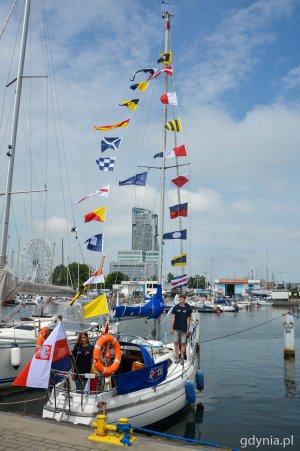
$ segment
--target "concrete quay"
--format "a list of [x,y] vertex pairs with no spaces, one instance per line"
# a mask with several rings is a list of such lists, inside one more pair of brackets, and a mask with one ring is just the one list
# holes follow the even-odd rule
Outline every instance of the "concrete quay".
[[[9,413],[0,412],[0,450],[7,451],[80,451],[94,451],[96,450],[109,451],[121,449],[121,447],[109,444],[92,442],[86,438],[95,431],[91,428],[81,427],[77,426],[65,425],[47,420]],[[195,449],[199,451],[228,451],[232,448],[219,448],[194,444],[188,444],[181,441],[170,440],[165,438],[150,438],[139,434],[133,433],[137,439],[132,445],[132,451],[153,451],[154,447],[159,447],[159,451],[175,451],[191,449]]]

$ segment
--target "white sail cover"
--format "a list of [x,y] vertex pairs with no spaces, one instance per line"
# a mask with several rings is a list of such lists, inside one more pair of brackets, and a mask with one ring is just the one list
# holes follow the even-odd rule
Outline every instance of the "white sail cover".
[[7,263],[0,271],[0,300],[3,301],[12,299],[15,295],[20,289],[22,285],[22,284],[15,275],[10,268]]

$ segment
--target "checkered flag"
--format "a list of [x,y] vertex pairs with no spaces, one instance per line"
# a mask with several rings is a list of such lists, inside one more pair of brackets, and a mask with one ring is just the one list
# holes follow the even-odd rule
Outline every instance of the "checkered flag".
[[99,158],[96,160],[99,170],[104,171],[113,171],[114,167],[114,162],[115,164],[116,157],[111,157],[113,158]]

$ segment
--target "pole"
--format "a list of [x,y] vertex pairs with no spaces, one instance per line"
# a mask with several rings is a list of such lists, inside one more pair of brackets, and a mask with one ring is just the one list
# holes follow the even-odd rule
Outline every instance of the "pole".
[[24,67],[26,47],[28,29],[30,6],[30,0],[25,0],[24,16],[21,43],[20,56],[17,76],[14,108],[12,129],[11,138],[11,142],[8,148],[9,150],[7,154],[9,159],[8,164],[8,168],[6,188],[5,192],[4,209],[1,246],[0,263],[0,268],[4,267],[7,261],[7,250],[8,232],[10,209],[13,174],[15,152],[17,133],[19,115],[23,73]]
[[[164,231],[165,199],[165,157],[162,158],[161,179],[160,208],[159,227],[159,257],[158,280],[158,284],[162,286],[163,290],[163,235]],[[171,14],[167,11],[162,13],[162,17],[165,21],[165,52],[169,51],[170,35],[170,20]],[[167,106],[168,105],[164,104],[163,109],[163,151],[165,155],[167,142],[167,137],[165,125],[167,121]],[[157,341],[160,337],[160,318],[156,320],[155,334]],[[164,84],[165,92],[168,92],[168,75],[164,73]]]

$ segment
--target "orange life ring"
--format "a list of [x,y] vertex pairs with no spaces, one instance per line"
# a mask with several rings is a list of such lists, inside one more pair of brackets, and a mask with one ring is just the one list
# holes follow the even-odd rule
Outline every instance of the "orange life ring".
[[38,351],[47,337],[48,333],[48,328],[46,327],[42,327],[44,328],[41,328],[38,336],[36,342],[36,352]]
[[[121,361],[122,354],[120,345],[117,339],[111,335],[101,335],[98,339],[96,345],[95,345],[93,354],[94,366],[99,373],[105,376],[110,376],[117,371],[120,365]],[[110,357],[109,348],[114,347],[114,359],[113,363],[109,366],[104,366],[101,359],[101,354],[106,353],[104,357],[108,360]]]

